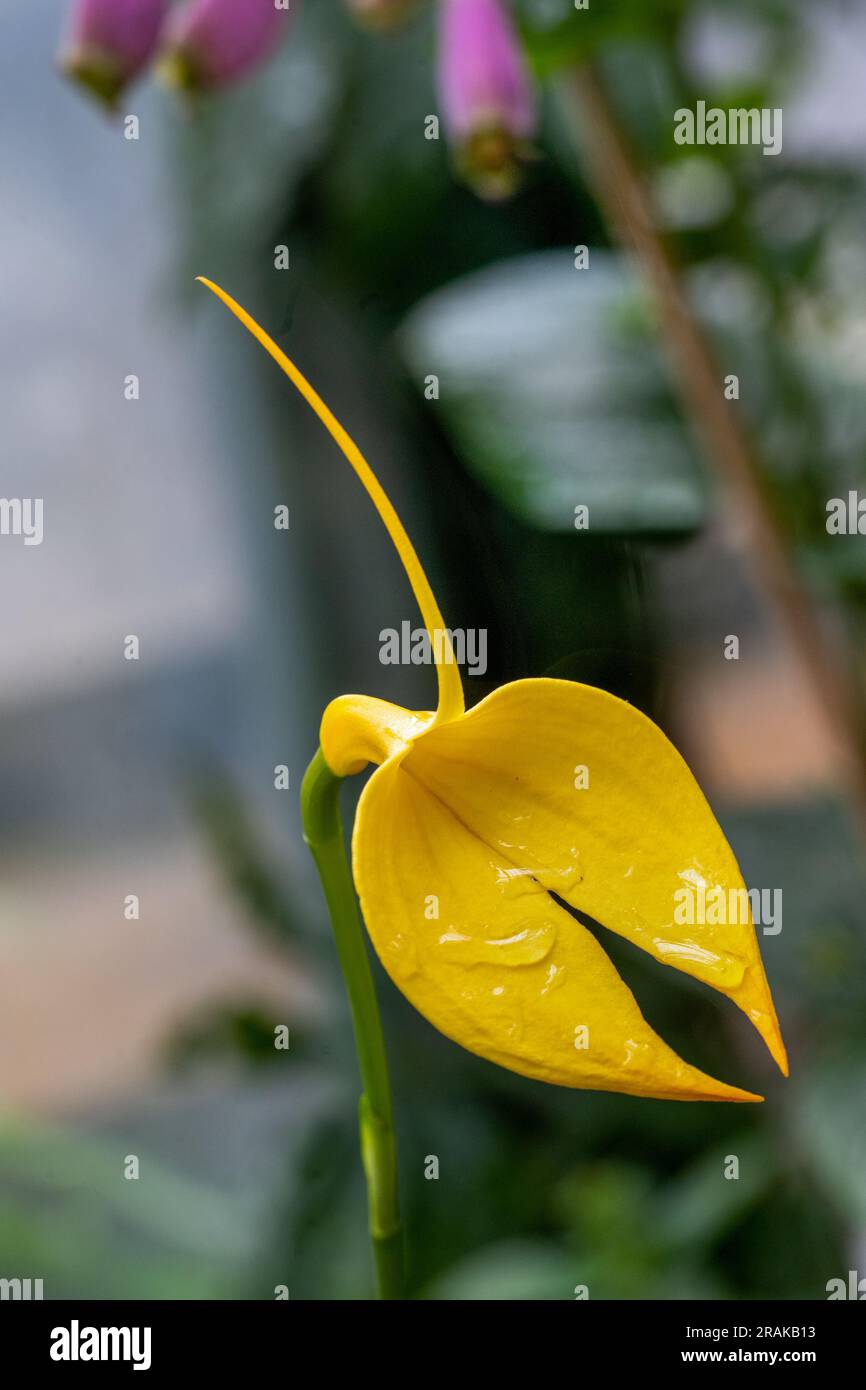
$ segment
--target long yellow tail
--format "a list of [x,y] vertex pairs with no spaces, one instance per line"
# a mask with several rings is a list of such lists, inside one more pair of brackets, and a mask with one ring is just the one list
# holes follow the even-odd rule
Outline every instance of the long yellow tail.
[[205,277],[199,275],[198,280],[221,300],[277,363],[318,417],[355,471],[384,524],[395,547],[412,588],[429,635],[437,669],[438,691],[437,722],[445,722],[461,715],[465,707],[461,680],[441,613],[415,549],[390,500],[358,447],[302,373],[252,317],[222,288]]

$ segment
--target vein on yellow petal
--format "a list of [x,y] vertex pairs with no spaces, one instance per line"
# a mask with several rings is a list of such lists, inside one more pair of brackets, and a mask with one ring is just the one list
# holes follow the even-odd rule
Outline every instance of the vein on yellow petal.
[[[353,837],[354,876],[371,939],[382,963],[398,987],[431,1023],[463,1047],[523,1075],[560,1085],[614,1090],[665,1099],[759,1102],[763,1097],[713,1079],[681,1059],[646,1022],[633,995],[602,946],[580,921],[571,916],[532,873],[525,876],[513,893],[509,860],[464,822],[452,807],[410,771],[411,749],[380,766],[361,794]],[[573,1024],[586,1023],[594,1041],[588,1051],[577,1051]],[[435,917],[420,916],[420,904],[436,903]],[[558,986],[550,990],[551,970]]]
[[[685,839],[698,838],[721,881],[742,885],[742,878],[729,845],[682,757],[651,720],[607,693],[575,683],[536,679],[500,687],[456,722],[418,738],[401,767],[447,805],[463,826],[520,872],[529,872],[562,900],[632,942],[665,965],[694,976],[731,999],[749,1017],[785,1076],[788,1072],[787,1058],[750,913],[736,950],[746,968],[739,983],[703,966],[696,952],[661,950],[660,931],[666,919],[661,902],[679,881],[668,874],[679,865],[658,859],[661,836],[655,836],[639,882],[618,871],[611,854],[625,852],[625,841],[639,841],[646,822],[646,808],[635,800],[643,780],[632,778],[631,794],[619,777],[624,733],[609,720],[627,721],[644,744],[644,775],[648,789],[654,786],[666,836],[686,808]],[[568,796],[571,765],[604,735],[615,763],[600,768],[601,741],[592,759],[595,805]],[[713,961],[733,947],[729,940],[713,941]],[[573,731],[580,731],[580,754],[567,755]],[[626,761],[638,761],[638,745],[630,745]],[[593,704],[606,716],[604,728],[593,715]],[[655,763],[645,763],[655,748]],[[680,778],[680,801],[674,794]],[[573,848],[579,833],[581,849]]]

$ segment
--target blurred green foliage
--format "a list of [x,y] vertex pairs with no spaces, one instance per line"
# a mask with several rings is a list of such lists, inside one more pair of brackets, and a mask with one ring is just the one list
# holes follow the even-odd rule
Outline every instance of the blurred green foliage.
[[[600,62],[683,263],[695,306],[715,340],[722,370],[737,370],[776,508],[815,581],[856,619],[865,590],[862,560],[826,543],[824,500],[862,478],[866,424],[859,381],[839,346],[862,313],[862,252],[863,172],[851,160],[791,155],[776,161],[739,148],[683,149],[672,142],[672,111],[701,97],[710,103],[775,105],[799,83],[811,37],[800,8],[785,1],[697,7],[684,1],[595,3],[585,12],[525,0],[517,7],[533,63],[546,80],[544,129],[526,187],[506,208],[484,206],[450,177],[442,144],[421,139],[425,115],[433,110],[430,15],[387,41],[354,34],[335,10],[304,13],[304,58],[320,101],[298,106],[296,134],[258,192],[262,248],[285,240],[296,259],[285,342],[297,313],[319,298],[365,338],[383,376],[405,384],[401,405],[416,427],[405,470],[441,480],[431,506],[452,617],[491,630],[490,682],[547,671],[603,684],[659,716],[665,705],[651,575],[660,544],[680,543],[706,520],[715,491],[672,400],[649,309],[607,234],[564,132],[556,89],[574,60]],[[846,1262],[863,1214],[862,1109],[866,964],[862,863],[839,807],[730,813],[724,821],[749,880],[784,888],[784,936],[763,941],[796,1064],[792,1082],[778,1082],[733,1012],[604,935],[604,942],[658,1031],[709,1072],[767,1087],[765,1107],[692,1107],[546,1089],[488,1066],[439,1039],[379,974],[393,1065],[413,1291],[432,1298],[570,1298],[585,1283],[594,1297],[818,1297]],[[355,1123],[355,1067],[347,1021],[307,1040],[306,1056],[340,1078],[334,1109],[310,1134],[273,1229],[272,1270],[291,1267],[299,1296],[352,1297],[371,1291]],[[219,205],[239,148],[249,150],[275,99],[261,92],[215,111],[212,124],[186,133],[183,170],[218,169],[213,201],[196,200],[189,244],[197,252],[208,224],[213,255],[237,271],[263,258],[249,243],[249,206],[240,234]],[[696,72],[688,52],[691,26],[704,16],[747,25],[755,60],[747,74]],[[287,294],[277,274],[249,279],[265,318],[280,323]],[[573,530],[573,506],[587,501],[596,524],[589,534]],[[589,245],[592,273],[571,270],[571,247]],[[428,374],[440,376],[440,399],[423,398]],[[727,1155],[739,1156],[739,1180],[723,1178]],[[439,1156],[439,1180],[423,1177],[429,1154]]]
[[[862,1226],[866,1195],[862,1096],[866,1039],[861,1003],[866,956],[860,909],[864,885],[845,819],[831,806],[730,814],[724,821],[748,878],[758,867],[783,889],[785,909],[784,938],[765,938],[764,951],[798,1068],[788,1084],[777,1079],[737,1012],[684,978],[665,972],[621,940],[604,933],[601,939],[655,1027],[696,1064],[740,1083],[761,1074],[768,1099],[764,1107],[690,1106],[542,1087],[471,1057],[432,1032],[380,972],[377,977],[394,1074],[401,1167],[413,1293],[427,1298],[571,1298],[582,1284],[597,1298],[821,1298],[828,1278],[847,1267],[847,1240]],[[293,1297],[350,1298],[370,1295],[371,1275],[365,1230],[365,1199],[355,1125],[356,1067],[345,1008],[338,1025],[330,1018],[306,1035],[303,1060],[333,1081],[330,1104],[309,1130],[272,1225],[272,1244],[254,1263],[249,1296],[291,1270]],[[328,942],[325,916],[284,938],[295,953],[318,932]],[[281,903],[277,872],[266,895],[278,924],[298,916]],[[805,841],[835,887],[829,897],[798,848]],[[250,924],[261,923],[258,891],[249,903]],[[432,1154],[440,1161],[437,1180],[424,1176]],[[340,991],[335,954],[330,951],[329,976]],[[724,1177],[733,1155],[739,1164],[737,1180]],[[211,1041],[220,1055],[225,1041],[218,1031]],[[270,871],[257,859],[257,881]],[[231,873],[236,886],[251,878]]]
[[245,1203],[203,1185],[199,1178],[181,1177],[146,1152],[137,1154],[145,1180],[125,1180],[115,1144],[74,1129],[36,1125],[7,1117],[0,1127],[0,1221],[4,1278],[42,1278],[45,1298],[186,1299],[230,1297],[236,1290],[238,1261],[248,1251],[254,1226]]
[[[506,260],[448,285],[414,307],[401,335],[415,380],[436,375],[441,415],[467,466],[514,517],[540,531],[590,530],[594,534],[671,536],[694,531],[707,516],[700,467],[673,402],[656,343],[650,313],[632,271],[613,253],[594,250],[590,270],[576,274],[571,247]],[[587,517],[576,514],[585,505]]]
[[[525,188],[508,207],[486,207],[451,179],[443,143],[422,140],[424,116],[434,110],[430,8],[406,31],[382,39],[359,33],[336,4],[301,7],[293,43],[258,83],[225,97],[172,135],[178,199],[188,224],[177,280],[203,269],[252,302],[289,347],[297,319],[325,304],[333,330],[360,336],[389,386],[373,404],[384,430],[411,425],[406,475],[437,478],[430,517],[449,589],[449,620],[491,631],[491,682],[548,671],[602,684],[658,715],[665,707],[651,574],[660,546],[681,542],[706,519],[713,492],[673,406],[647,311],[609,238],[562,130],[555,88],[570,63],[590,57],[602,64],[726,369],[737,370],[775,504],[812,580],[860,633],[866,613],[866,573],[859,550],[827,542],[824,501],[863,481],[866,433],[861,360],[851,357],[865,309],[863,168],[844,156],[764,158],[749,149],[682,150],[672,143],[672,111],[701,97],[711,103],[774,105],[799,82],[811,42],[802,9],[791,0],[753,0],[697,7],[686,0],[593,0],[588,12],[522,0],[519,19],[536,69],[548,82],[541,147]],[[690,1106],[547,1088],[489,1066],[438,1037],[377,972],[393,1066],[412,1292],[430,1298],[571,1298],[580,1284],[594,1297],[824,1298],[826,1280],[845,1271],[866,1219],[864,875],[861,856],[839,806],[807,804],[721,815],[747,879],[784,891],[784,934],[761,941],[795,1066],[789,1084],[774,1077],[736,1012],[606,935],[603,941],[659,1032],[699,1067],[767,1092],[764,1107]],[[238,1234],[230,1287],[260,1298],[289,1275],[292,1297],[355,1298],[372,1292],[356,1125],[357,1071],[325,916],[269,862],[231,786],[213,783],[198,799],[202,825],[231,892],[272,948],[308,962],[337,1002],[326,1022],[304,1028],[300,1052],[273,1055],[271,1010],[252,998],[213,1007],[174,1039],[173,1060],[234,1057],[251,1069],[305,1066],[328,1082],[329,1102],[288,1167],[263,1248],[249,1249]],[[39,1171],[37,1136],[0,1135],[7,1241],[21,1268],[53,1269],[81,1297],[80,1249],[117,1270],[120,1292],[215,1293],[225,1271],[209,1241],[230,1212],[211,1219],[209,1194],[157,1188],[147,1212],[148,1237],[161,1252],[180,1241],[188,1254],[127,1265],[110,1240],[114,1195],[85,1220],[67,1170]],[[747,76],[698,73],[690,56],[689,27],[703,14],[752,27],[755,61]],[[550,295],[554,268],[577,242],[592,248],[591,288]],[[54,1249],[35,1213],[61,1203],[69,1241]],[[597,535],[572,530],[573,505],[588,500],[603,522]],[[562,361],[530,370],[521,354],[544,342]],[[271,264],[274,244],[292,246],[291,285]],[[437,403],[422,398],[428,371],[449,386]],[[724,1179],[727,1156],[739,1157],[740,1179]],[[439,1180],[424,1178],[427,1156],[439,1157]]]

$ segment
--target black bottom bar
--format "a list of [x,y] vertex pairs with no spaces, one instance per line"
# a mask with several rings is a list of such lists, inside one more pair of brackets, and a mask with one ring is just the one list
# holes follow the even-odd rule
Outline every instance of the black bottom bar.
[[[302,1374],[303,1359],[312,1356],[324,1371],[340,1348],[369,1371],[371,1353],[392,1364],[386,1338],[391,1330],[418,1329],[423,1337],[423,1374],[428,1383],[436,1360],[453,1373],[456,1345],[447,1334],[451,1324],[459,1330],[461,1369],[475,1352],[487,1375],[500,1358],[510,1357],[518,1340],[521,1358],[537,1356],[538,1374],[552,1346],[574,1359],[574,1371],[599,1361],[612,1370],[760,1366],[770,1369],[795,1365],[819,1370],[824,1377],[838,1366],[857,1364],[866,1325],[860,1308],[844,1300],[821,1302],[574,1302],[570,1306],[524,1305],[516,1320],[499,1305],[467,1312],[430,1303],[408,1305],[295,1302],[0,1302],[0,1340],[5,1365],[14,1365],[19,1377],[33,1370],[59,1377],[99,1375],[100,1370],[159,1377],[179,1371],[260,1376],[270,1370]],[[393,1365],[405,1375],[419,1370],[407,1343],[393,1342]],[[330,1330],[328,1342],[321,1341],[321,1319]],[[558,1341],[533,1342],[539,1332]]]

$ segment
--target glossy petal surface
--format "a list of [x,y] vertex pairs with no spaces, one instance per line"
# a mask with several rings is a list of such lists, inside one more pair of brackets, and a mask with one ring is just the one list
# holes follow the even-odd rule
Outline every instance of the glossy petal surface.
[[656,1035],[643,1018],[630,991],[590,932],[558,905],[534,875],[516,870],[510,858],[490,848],[408,770],[407,765],[420,743],[408,754],[394,758],[375,772],[360,799],[353,840],[354,875],[368,931],[386,971],[415,1007],[445,1035],[488,1060],[530,1077],[571,1087],[613,1090],[656,1098],[747,1101],[761,1098],[716,1081],[685,1063]]
[[323,716],[320,731],[320,742],[323,755],[329,767],[337,776],[344,777],[358,773],[369,763],[381,764],[407,750],[412,742],[434,724],[434,713],[412,713],[404,708],[378,698],[359,695],[343,695],[330,702]]
[[[403,768],[433,793],[473,835],[506,863],[536,877],[570,905],[639,946],[659,961],[693,976],[731,998],[749,1016],[784,1072],[787,1062],[748,907],[743,880],[733,854],[687,764],[658,727],[631,706],[601,690],[570,682],[540,679],[504,685],[460,719],[431,730],[413,745]],[[690,900],[702,921],[682,922]],[[714,921],[722,894],[726,921]]]

